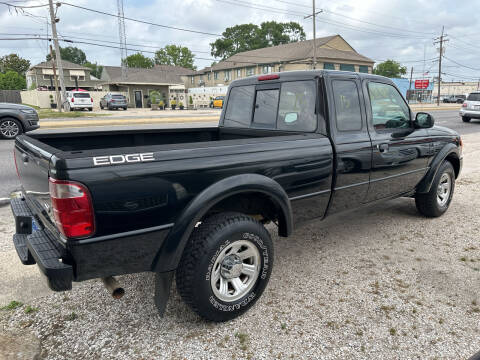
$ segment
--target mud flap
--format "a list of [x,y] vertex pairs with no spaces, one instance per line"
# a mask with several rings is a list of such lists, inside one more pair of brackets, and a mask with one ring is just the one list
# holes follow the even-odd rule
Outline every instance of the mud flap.
[[161,273],[157,272],[155,276],[155,290],[154,301],[160,316],[163,317],[165,311],[169,296],[172,282],[174,273],[174,270],[169,272],[163,272]]

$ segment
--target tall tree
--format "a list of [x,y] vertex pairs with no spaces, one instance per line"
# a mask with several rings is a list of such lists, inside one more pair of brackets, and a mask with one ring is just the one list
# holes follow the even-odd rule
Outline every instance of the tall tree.
[[389,59],[381,63],[380,63],[374,68],[373,73],[377,75],[380,75],[391,78],[398,78],[406,74],[407,68],[403,66],[398,62]]
[[180,66],[194,70],[197,68],[194,65],[194,56],[190,50],[186,47],[179,46],[175,45],[168,45],[163,48],[157,51],[156,51],[154,59],[156,65],[169,65]]
[[259,26],[252,24],[243,24],[234,26],[226,29],[222,34],[222,38],[218,39],[214,42],[210,44],[212,56],[219,57],[223,59],[227,58],[237,53],[285,43],[295,42],[305,40],[305,33],[302,26],[296,22],[280,23],[273,21],[264,22]]
[[128,67],[137,68],[151,68],[154,66],[154,62],[151,58],[147,57],[140,53],[136,53],[129,56],[125,59],[125,61]]
[[24,76],[14,71],[9,70],[5,73],[0,73],[0,90],[21,90],[26,89],[26,80]]
[[[84,65],[87,61],[86,55],[84,51],[76,47],[72,47],[70,46],[64,48],[60,47],[60,53],[62,60],[70,61],[71,62],[80,65]],[[51,56],[52,55],[48,54],[47,53],[46,60],[50,62]]]
[[99,65],[96,63],[91,63],[87,61],[83,66],[87,67],[91,69],[90,74],[100,80],[103,69],[103,66]]
[[6,55],[0,58],[0,71],[4,73],[8,71],[13,71],[19,73],[17,74],[25,75],[26,71],[30,68],[30,61],[22,58],[17,55],[12,53],[13,54]]

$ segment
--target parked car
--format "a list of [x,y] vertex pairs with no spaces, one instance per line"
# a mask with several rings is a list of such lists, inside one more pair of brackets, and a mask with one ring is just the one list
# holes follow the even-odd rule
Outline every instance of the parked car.
[[460,114],[463,122],[470,122],[471,119],[480,119],[480,91],[476,92],[473,92],[468,95],[467,99],[463,102],[462,107],[460,110]]
[[38,264],[51,289],[57,291],[70,290],[73,282],[101,278],[115,297],[123,293],[111,276],[148,271],[155,272],[155,303],[161,315],[165,309],[174,273],[179,294],[189,306],[202,317],[214,321],[230,320],[247,311],[261,296],[268,283],[274,263],[273,244],[265,224],[276,224],[280,236],[287,237],[302,223],[397,197],[414,197],[418,212],[427,217],[439,217],[448,210],[462,163],[462,140],[455,131],[435,125],[431,114],[418,112],[415,117],[391,79],[370,74],[320,70],[285,72],[235,80],[230,85],[218,127],[107,131],[22,135],[16,139],[14,154],[24,196],[10,202],[17,227],[13,241],[23,264]]
[[93,111],[93,99],[89,93],[85,91],[66,91],[67,99],[67,108],[71,111],[83,109],[87,109],[89,111]]
[[19,135],[26,132],[40,128],[39,127],[39,118],[35,109],[29,106],[10,103],[0,103],[0,136],[5,139],[14,139]]
[[445,97],[443,98],[443,102],[446,103],[458,103],[460,104],[464,102],[466,98],[466,96],[464,95],[451,95],[453,96]]
[[128,106],[126,97],[124,95],[118,94],[107,93],[100,101],[100,108],[102,109],[106,108],[110,110],[122,108],[122,109],[127,110],[127,106]]
[[221,108],[223,107],[223,103],[225,98],[225,96],[217,96],[213,101],[213,108]]

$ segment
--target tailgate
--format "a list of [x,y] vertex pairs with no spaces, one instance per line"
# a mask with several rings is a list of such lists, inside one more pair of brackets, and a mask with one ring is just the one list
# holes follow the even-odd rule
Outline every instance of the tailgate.
[[25,136],[21,136],[16,138],[14,152],[15,160],[20,180],[24,194],[27,199],[28,204],[34,214],[42,220],[46,226],[54,224],[53,220],[53,216],[51,212],[51,201],[49,191],[49,176],[50,160],[53,154],[44,148],[45,145],[32,138]]

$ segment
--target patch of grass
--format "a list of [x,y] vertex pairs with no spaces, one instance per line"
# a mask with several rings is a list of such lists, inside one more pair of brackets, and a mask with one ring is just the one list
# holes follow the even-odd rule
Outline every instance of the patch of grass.
[[73,312],[67,316],[66,319],[68,321],[73,321],[78,318],[78,315],[74,312]]
[[235,337],[238,338],[238,339],[240,343],[240,349],[244,351],[246,351],[248,348],[247,344],[248,336],[247,334],[241,332],[237,332],[236,334],[235,332]]
[[362,330],[357,330],[355,334],[358,336],[363,336],[363,334],[364,334]]
[[33,312],[37,312],[38,310],[38,308],[33,307],[29,305],[25,308],[25,313],[28,314]]
[[28,104],[24,103],[21,104],[27,106],[28,106],[33,108],[37,110],[40,110],[40,107],[38,106]]
[[462,257],[461,256],[460,261],[465,262],[467,261],[467,258],[466,257]]
[[397,330],[395,328],[391,328],[390,327],[389,332],[391,336],[395,336],[397,334]]
[[108,116],[112,114],[99,113],[87,112],[74,111],[68,112],[60,112],[54,111],[51,109],[39,109],[38,114],[40,119],[65,118],[72,118],[87,117],[91,117]]
[[391,311],[395,310],[395,306],[392,305],[392,306],[383,305],[379,308],[383,311],[387,313],[389,313]]
[[475,306],[472,310],[472,312],[476,313],[480,313],[480,308],[476,307]]
[[284,331],[287,327],[287,324],[286,323],[282,323],[281,326],[281,327]]
[[20,302],[13,300],[15,301],[12,301],[7,305],[0,308],[0,310],[13,310],[23,305],[24,304]]
[[442,318],[439,319],[439,324],[443,324],[444,323],[444,319]]

